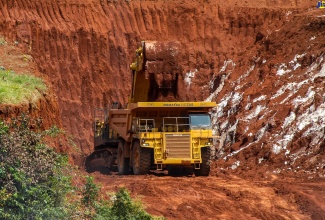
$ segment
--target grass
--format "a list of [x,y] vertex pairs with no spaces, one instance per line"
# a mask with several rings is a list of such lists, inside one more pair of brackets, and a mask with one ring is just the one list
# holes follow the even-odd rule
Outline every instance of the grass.
[[0,70],[0,104],[17,104],[30,103],[34,103],[41,97],[43,92],[47,91],[47,88],[42,79],[30,75],[22,74],[17,74],[10,70]]
[[6,44],[6,42],[4,38],[0,36],[0,45],[2,45]]

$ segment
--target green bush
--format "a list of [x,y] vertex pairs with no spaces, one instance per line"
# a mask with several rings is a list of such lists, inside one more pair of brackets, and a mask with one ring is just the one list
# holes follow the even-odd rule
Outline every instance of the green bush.
[[99,186],[95,184],[93,177],[86,177],[86,184],[81,188],[73,187],[71,183],[72,177],[68,175],[74,168],[68,165],[68,156],[57,154],[53,149],[48,147],[43,141],[45,136],[55,136],[62,131],[56,127],[43,131],[40,130],[41,120],[30,120],[29,117],[23,115],[17,119],[12,119],[11,123],[6,123],[0,120],[0,219],[91,219],[110,219],[114,220],[133,219],[156,219],[146,213],[140,202],[133,202],[129,194],[126,189],[122,188],[109,200],[103,200],[100,196],[100,190]]
[[82,203],[87,207],[93,207],[95,203],[99,196],[99,188],[94,182],[92,177],[87,176],[86,179],[86,183],[84,188],[83,193]]
[[83,217],[86,218],[100,220],[104,220],[108,219],[115,220],[131,220],[129,219],[138,220],[144,220],[159,219],[152,216],[147,213],[142,206],[143,205],[139,202],[132,201],[129,192],[124,188],[120,188],[116,194],[112,195],[110,200],[100,200],[99,193],[100,189],[94,182],[93,177],[86,177],[86,183],[84,187],[83,193],[82,204],[86,207],[83,209],[85,212]]
[[142,220],[146,220],[153,219],[142,207],[141,203],[133,202],[128,192],[125,188],[121,188],[117,193],[112,206],[111,211],[112,215],[117,219],[122,220],[137,219]]
[[[63,174],[67,168],[68,160],[67,156],[59,155],[52,149],[46,146],[42,141],[43,133],[39,131],[40,121],[31,121],[27,116],[23,116],[18,120],[14,118],[10,124],[0,122],[0,165],[1,169],[0,174],[0,219],[37,219],[62,218],[68,214],[64,207],[66,200],[65,196],[71,189],[70,177]],[[34,126],[34,130],[29,128]]]

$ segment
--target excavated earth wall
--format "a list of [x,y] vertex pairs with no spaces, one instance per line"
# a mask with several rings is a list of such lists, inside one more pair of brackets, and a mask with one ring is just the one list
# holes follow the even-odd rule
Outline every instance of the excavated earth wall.
[[[118,101],[125,105],[129,96],[131,75],[129,65],[141,40],[170,41],[181,41],[184,56],[180,64],[184,72],[179,76],[178,101],[195,101],[210,100],[219,103],[219,107],[213,110],[215,132],[223,134],[218,147],[219,169],[227,169],[241,172],[254,165],[267,166],[271,164],[286,165],[291,169],[307,149],[311,149],[312,166],[322,167],[324,163],[324,120],[321,115],[324,111],[323,54],[324,19],[320,10],[316,8],[316,2],[299,0],[267,1],[137,1],[108,1],[103,0],[71,1],[0,0],[0,32],[6,39],[17,42],[22,49],[33,56],[39,70],[52,86],[57,99],[60,115],[60,122],[65,130],[74,137],[74,141],[84,154],[89,154],[93,149],[92,134],[92,118],[94,108],[109,107],[111,102]],[[50,109],[44,109],[47,115],[54,114]]]
[[[0,119],[8,122],[23,115],[27,115],[31,120],[31,128],[37,128],[34,119],[41,120],[42,123],[40,125],[42,130],[53,128],[54,125],[58,128],[62,127],[57,99],[56,95],[53,93],[52,86],[47,81],[45,77],[42,81],[46,84],[47,90],[39,90],[37,87],[33,95],[40,98],[36,99],[32,97],[28,100],[26,100],[19,104],[10,104],[0,103]],[[33,75],[38,77],[42,77],[42,75],[38,70],[38,68],[32,57],[21,49],[18,46],[15,42],[7,42],[0,34],[0,68],[3,70],[13,72],[16,74],[22,74]],[[59,152],[67,152],[68,149],[67,144],[67,139],[62,133],[56,138],[47,141],[48,144],[53,147]],[[1,80],[7,81],[6,77],[1,77]]]
[[169,219],[237,219],[241,217],[248,219],[325,219],[324,201],[325,153],[324,137],[325,133],[324,50],[325,22],[324,9],[316,9],[317,1],[307,0],[218,1],[150,0],[139,1],[97,0],[0,0],[0,35],[21,51],[4,50],[0,43],[0,65],[18,72],[26,72],[25,62],[15,62],[9,55],[23,59],[30,58],[35,65],[28,72],[44,78],[51,90],[37,104],[13,106],[0,105],[0,117],[16,117],[22,112],[30,111],[34,115],[44,117],[45,126],[62,125],[69,137],[73,137],[77,147],[66,149],[67,143],[53,143],[54,147],[70,153],[78,164],[81,154],[87,155],[93,150],[92,133],[92,115],[95,107],[109,107],[111,102],[117,101],[126,104],[131,87],[129,65],[141,40],[158,41],[179,41],[182,45],[180,68],[182,72],[179,77],[177,99],[181,101],[217,101],[218,107],[212,110],[214,132],[221,135],[221,139],[216,143],[217,159],[212,165],[212,171],[209,177],[181,176],[177,178],[163,174],[131,176],[108,175],[97,172],[92,174],[103,186],[103,195],[122,187],[128,188],[132,195],[140,195],[149,213],[164,216]]

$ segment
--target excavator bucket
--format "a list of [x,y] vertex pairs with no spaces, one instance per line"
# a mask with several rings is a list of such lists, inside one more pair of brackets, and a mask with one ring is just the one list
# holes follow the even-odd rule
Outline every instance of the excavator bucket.
[[174,87],[177,80],[177,75],[181,73],[181,68],[179,65],[179,53],[180,43],[176,41],[163,42],[151,41],[145,41],[144,44],[145,69],[147,76],[153,75],[154,80],[159,88],[166,89],[171,89]]
[[136,59],[130,66],[133,74],[132,93],[129,103],[152,101],[158,100],[162,101],[168,97],[168,100],[177,96],[177,86],[178,76],[182,71],[181,65],[179,65],[180,57],[180,51],[181,44],[176,41],[161,42],[155,41],[142,41],[141,46],[136,51]]

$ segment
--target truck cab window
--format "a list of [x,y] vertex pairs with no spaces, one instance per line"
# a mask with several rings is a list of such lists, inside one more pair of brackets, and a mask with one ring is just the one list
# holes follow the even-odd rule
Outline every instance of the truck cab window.
[[190,121],[191,129],[195,130],[204,129],[211,129],[211,123],[210,116],[207,114],[198,114],[194,115],[190,115]]

